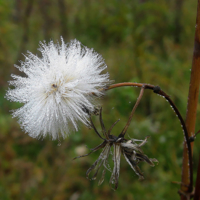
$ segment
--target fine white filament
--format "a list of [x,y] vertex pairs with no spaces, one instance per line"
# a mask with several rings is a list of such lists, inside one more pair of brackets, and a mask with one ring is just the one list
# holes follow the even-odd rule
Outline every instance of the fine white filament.
[[11,74],[13,81],[8,82],[16,88],[7,90],[6,98],[12,101],[23,103],[25,104],[21,107],[13,112],[13,117],[17,117],[22,129],[32,137],[37,138],[42,138],[49,135],[53,140],[66,137],[71,131],[78,131],[78,126],[77,122],[80,121],[87,125],[88,123],[88,113],[86,110],[91,112],[94,111],[96,104],[96,98],[101,96],[103,93],[99,89],[107,86],[109,82],[109,74],[107,73],[102,74],[102,71],[107,67],[102,57],[92,49],[90,49],[84,46],[77,40],[73,40],[69,43],[65,44],[61,37],[61,44],[54,44],[52,41],[48,44],[41,42],[39,50],[43,56],[39,57],[29,52],[25,57],[25,61],[21,62],[21,66],[16,66],[20,71],[25,73],[25,77]]

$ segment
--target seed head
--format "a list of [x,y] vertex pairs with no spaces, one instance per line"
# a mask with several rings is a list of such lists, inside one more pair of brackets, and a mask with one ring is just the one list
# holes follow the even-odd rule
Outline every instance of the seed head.
[[95,109],[97,105],[96,99],[102,95],[103,95],[103,90],[98,89],[106,87],[109,83],[109,74],[107,73],[102,74],[102,71],[106,69],[107,67],[102,57],[92,49],[90,49],[84,46],[77,40],[73,40],[69,43],[65,44],[61,36],[61,44],[55,44],[51,41],[48,45],[44,42],[40,44],[39,52],[43,55],[40,57],[29,52],[25,57],[25,61],[21,62],[21,66],[15,66],[22,72],[24,72],[25,76],[11,75],[14,80],[13,80],[8,83],[16,88],[7,90],[6,98],[12,101],[23,103],[25,104],[21,107],[13,112],[13,117],[17,117],[22,129],[32,137],[37,138],[44,137],[48,135],[53,139],[65,138],[72,131],[78,131],[78,121],[80,121],[87,125],[88,125],[88,113],[83,110],[85,108],[92,113]]

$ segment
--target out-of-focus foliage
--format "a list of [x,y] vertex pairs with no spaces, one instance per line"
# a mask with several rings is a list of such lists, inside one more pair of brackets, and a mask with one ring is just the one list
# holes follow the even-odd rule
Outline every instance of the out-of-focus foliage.
[[[46,200],[51,199],[59,200],[66,199],[74,200],[111,199],[125,199],[129,200],[138,199],[171,199],[178,198],[177,192],[179,185],[172,184],[171,181],[181,181],[182,148],[183,134],[177,118],[165,100],[149,91],[146,91],[140,105],[137,109],[132,122],[128,130],[130,137],[141,139],[148,135],[152,135],[143,151],[149,156],[159,160],[159,165],[152,168],[142,162],[141,167],[145,177],[145,181],[138,181],[138,178],[122,157],[119,187],[116,192],[112,191],[109,185],[110,172],[106,173],[105,181],[101,186],[97,186],[98,181],[90,181],[85,178],[85,173],[101,152],[94,153],[88,157],[72,161],[72,157],[89,152],[85,145],[92,148],[101,142],[92,130],[82,127],[78,133],[72,135],[64,141],[58,142],[53,142],[47,139],[40,141],[30,138],[21,131],[15,119],[12,119],[8,110],[18,108],[19,104],[9,102],[4,99],[5,91],[11,73],[20,73],[12,66],[22,59],[27,50],[37,54],[38,43],[42,40],[59,40],[62,35],[66,42],[75,37],[88,47],[93,48],[105,58],[111,78],[117,82],[123,82],[127,81],[148,83],[158,85],[170,95],[184,116],[186,112],[187,98],[193,50],[194,33],[197,1],[163,0],[137,0],[133,1],[127,0],[96,1],[88,0],[83,1],[63,0],[0,0],[0,106],[0,199],[6,200],[21,199],[35,200],[40,199]],[[108,92],[104,100],[102,100],[104,121],[107,128],[118,119],[122,119],[113,130],[113,134],[118,135],[125,125],[137,96],[140,91],[136,88],[119,88]],[[194,170],[195,180],[200,141],[198,137],[194,145]],[[200,107],[198,107],[197,120],[200,121]],[[100,131],[98,119],[94,118],[96,125]],[[200,129],[198,122],[196,130]]]

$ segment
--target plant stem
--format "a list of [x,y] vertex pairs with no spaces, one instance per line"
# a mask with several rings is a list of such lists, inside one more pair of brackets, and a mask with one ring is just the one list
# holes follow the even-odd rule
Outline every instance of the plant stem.
[[[189,91],[187,108],[186,119],[186,126],[188,131],[189,137],[194,136],[195,130],[196,116],[198,101],[199,92],[200,78],[200,0],[198,0],[196,23],[196,24],[194,47],[193,59],[191,73],[190,84]],[[193,188],[188,188],[184,185],[188,185],[190,181],[189,178],[189,170],[188,161],[187,148],[184,142],[183,160],[182,177],[182,183],[181,190],[185,192],[192,192]],[[193,151],[193,144],[192,142],[191,147],[192,153]],[[181,198],[183,200],[187,199],[182,195]]]
[[122,131],[123,132],[119,135],[124,136],[131,122],[133,115],[141,100],[144,92],[145,86],[142,86],[141,89],[140,93],[136,102],[133,108],[130,116],[127,123]]
[[[173,109],[178,117],[180,121],[181,125],[183,129],[185,141],[185,146],[186,152],[185,150],[185,155],[187,155],[187,165],[188,171],[187,175],[188,181],[186,184],[182,182],[182,185],[186,188],[188,192],[192,192],[193,186],[193,171],[192,154],[191,143],[190,141],[188,132],[184,121],[178,109],[175,105],[171,99],[169,95],[168,95],[163,91],[161,90],[159,86],[149,85],[151,84],[137,83],[126,82],[122,83],[119,83],[111,85],[108,88],[104,89],[105,91],[116,88],[121,87],[127,86],[140,87],[144,87],[144,89],[149,89],[154,91],[154,93],[156,93],[162,96],[168,101],[170,105]],[[185,192],[181,190],[180,192],[184,193]]]
[[194,200],[199,200],[200,198],[200,154],[199,157],[198,169],[197,173],[196,182],[195,189]]
[[152,89],[156,86],[152,85],[143,83],[139,83],[127,82],[122,82],[124,83],[119,83],[111,85],[107,88],[105,89],[106,91],[112,89],[119,87],[130,86],[137,87],[141,87],[145,86],[146,89]]

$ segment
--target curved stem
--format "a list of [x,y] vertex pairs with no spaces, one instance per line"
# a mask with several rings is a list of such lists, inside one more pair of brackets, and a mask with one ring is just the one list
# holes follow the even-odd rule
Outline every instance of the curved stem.
[[193,185],[193,171],[192,156],[192,152],[191,145],[188,132],[186,127],[185,122],[182,117],[178,109],[175,105],[171,99],[169,95],[168,95],[163,91],[161,90],[159,86],[149,85],[151,84],[139,83],[125,82],[123,83],[119,83],[111,85],[103,90],[105,90],[105,91],[116,88],[121,87],[129,86],[138,87],[142,88],[147,89],[153,90],[153,92],[158,94],[159,95],[163,96],[169,103],[172,108],[175,112],[175,113],[179,119],[182,127],[183,129],[185,141],[186,141],[188,157],[189,161],[189,168],[190,182],[188,186],[188,191],[192,191]]
[[124,83],[119,83],[111,85],[103,90],[105,90],[105,91],[119,87],[130,86],[137,87],[141,87],[145,86],[146,89],[152,89],[156,86],[152,85],[143,83],[138,83],[126,82],[122,82]]

